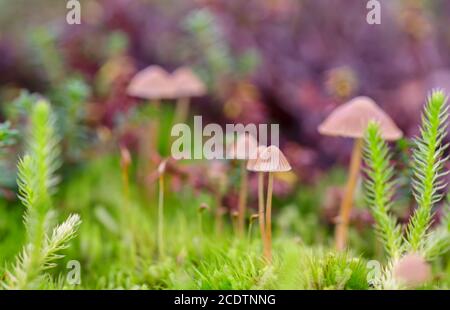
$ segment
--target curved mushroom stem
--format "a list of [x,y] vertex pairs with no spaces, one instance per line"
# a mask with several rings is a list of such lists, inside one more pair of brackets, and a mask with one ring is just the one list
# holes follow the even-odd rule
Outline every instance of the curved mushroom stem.
[[159,190],[158,211],[158,245],[159,257],[161,258],[164,256],[163,237],[164,212],[163,207],[164,209],[164,174],[162,173],[159,177]]
[[349,222],[353,201],[354,192],[360,169],[362,157],[362,150],[363,140],[359,138],[355,140],[355,141],[352,153],[351,161],[350,165],[349,176],[344,195],[340,208],[340,212],[336,228],[335,235],[335,240],[336,248],[339,252],[345,249],[347,241],[348,229]]
[[177,101],[175,113],[174,118],[174,124],[181,123],[185,123],[189,113],[190,105],[190,99],[187,97],[182,97],[177,100]]
[[242,160],[241,163],[241,179],[239,196],[238,215],[238,232],[241,237],[243,236],[245,227],[245,218],[246,208],[248,180],[247,174],[248,175],[246,167],[246,161]]
[[272,261],[272,245],[271,218],[272,199],[273,183],[273,173],[269,171],[268,182],[267,194],[266,215],[266,219],[265,223],[266,227],[266,252],[264,253],[267,260],[270,264]]
[[266,253],[267,249],[266,250],[265,229],[265,221],[264,214],[265,216],[264,207],[265,209],[264,202],[264,173],[262,172],[258,172],[258,216],[259,224],[260,228],[261,238],[263,242],[263,253]]

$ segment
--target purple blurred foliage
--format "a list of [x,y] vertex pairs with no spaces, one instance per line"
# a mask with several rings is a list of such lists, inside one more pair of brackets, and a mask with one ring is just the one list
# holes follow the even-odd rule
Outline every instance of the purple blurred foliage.
[[[337,162],[347,163],[351,147],[351,140],[319,136],[317,125],[338,105],[357,95],[372,96],[409,137],[417,133],[419,114],[428,92],[432,87],[442,87],[450,91],[450,30],[447,23],[450,12],[450,2],[445,0],[427,1],[383,1],[382,25],[368,25],[366,21],[366,1],[330,0],[246,0],[151,1],[129,0],[100,0],[90,4],[83,24],[75,27],[65,26],[58,39],[66,61],[73,70],[82,71],[92,82],[104,64],[111,58],[106,47],[108,35],[118,29],[127,35],[129,43],[125,55],[131,59],[130,69],[118,77],[110,96],[98,96],[92,100],[101,105],[99,121],[104,125],[113,126],[115,116],[138,102],[126,96],[125,87],[134,72],[151,64],[159,64],[170,71],[181,65],[191,65],[200,71],[208,70],[201,58],[204,52],[195,43],[195,39],[183,24],[188,16],[197,10],[206,10],[211,13],[218,28],[223,32],[224,46],[229,47],[231,57],[236,57],[250,48],[258,52],[259,65],[252,75],[218,77],[222,90],[213,92],[208,98],[194,100],[194,107],[212,121],[273,122],[281,124],[282,145],[296,172],[304,176],[301,180],[308,181],[316,180],[317,170],[326,169]],[[24,76],[22,70],[13,70],[20,66],[22,56],[4,39],[0,43],[0,65],[2,82],[14,81],[21,85]]]

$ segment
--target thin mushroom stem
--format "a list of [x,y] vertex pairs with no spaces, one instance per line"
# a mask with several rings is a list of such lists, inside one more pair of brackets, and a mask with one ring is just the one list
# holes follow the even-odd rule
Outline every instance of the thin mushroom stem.
[[258,172],[258,219],[260,228],[261,238],[263,242],[263,253],[266,253],[267,249],[266,250],[265,232],[265,228],[264,207],[265,209],[264,202],[264,173],[262,172]]
[[257,214],[255,214],[251,216],[249,221],[247,237],[247,241],[249,244],[251,243],[253,227],[253,224],[256,219],[259,215]]
[[159,190],[158,211],[158,246],[159,256],[161,259],[164,255],[163,238],[164,210],[163,211],[164,205],[164,175],[162,172],[159,177]]
[[124,203],[126,212],[129,212],[130,204],[129,176],[129,166],[127,165],[121,165],[122,186],[123,188]]
[[359,138],[355,140],[355,141],[352,153],[348,180],[347,183],[344,196],[340,208],[340,212],[336,229],[335,236],[336,250],[341,251],[345,249],[347,243],[348,229],[349,222],[353,201],[354,193],[360,169],[362,158],[362,152],[363,140]]
[[248,175],[246,167],[246,163],[243,159],[241,162],[241,179],[239,196],[238,215],[238,232],[241,237],[243,236],[245,223],[246,203],[247,199]]
[[[138,176],[139,180],[143,183],[148,190],[146,192],[146,196],[148,200],[152,200],[155,197],[156,193],[153,186],[148,183],[148,177],[155,168],[152,159],[153,154],[158,152],[159,121],[157,117],[153,117],[146,122],[144,126],[144,132],[139,136],[140,142],[139,163],[140,169],[138,169]],[[159,113],[160,109],[160,100],[158,99],[148,100],[148,105],[154,106],[156,111]]]
[[181,123],[185,123],[187,119],[189,113],[190,105],[190,98],[188,97],[182,97],[177,100],[177,101],[175,113],[174,118],[174,124]]
[[234,230],[235,234],[238,234],[237,229],[238,231],[238,222],[237,224],[238,216],[238,212],[234,211],[231,214],[231,218],[233,230]]
[[271,220],[272,199],[273,185],[273,173],[269,171],[268,182],[267,194],[266,211],[266,224],[265,222],[266,228],[266,250],[265,256],[269,263],[273,262],[272,261],[272,241]]
[[121,164],[121,171],[123,192],[124,202],[124,209],[125,213],[130,214],[130,218],[122,217],[122,233],[124,234],[125,244],[130,244],[128,249],[130,254],[130,258],[133,265],[135,265],[136,260],[135,257],[135,242],[132,234],[127,229],[127,224],[131,226],[131,227],[135,227],[135,223],[134,216],[130,209],[131,205],[130,192],[129,169],[129,163],[125,162]]

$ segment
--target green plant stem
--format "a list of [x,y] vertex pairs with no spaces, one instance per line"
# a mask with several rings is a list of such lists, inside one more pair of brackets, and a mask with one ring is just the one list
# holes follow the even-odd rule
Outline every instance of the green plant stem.
[[161,112],[161,100],[157,99],[159,100],[152,100],[151,105],[152,103],[155,107],[155,110],[157,115],[154,120],[155,127],[156,131],[154,132],[155,138],[155,144],[157,147],[158,143],[160,122],[159,121],[159,115]]
[[203,211],[198,211],[198,223],[200,239],[203,239]]
[[164,242],[163,234],[164,214],[164,209],[163,211],[164,205],[164,174],[159,175],[159,190],[158,211],[158,244],[159,256],[161,259],[164,255],[164,246],[163,242]]
[[220,191],[216,191],[215,196],[216,205],[215,214],[215,218],[216,232],[218,235],[222,234],[223,228],[223,223],[222,214],[223,216],[222,207],[222,203],[221,205],[222,197]]
[[270,264],[272,261],[272,241],[271,220],[272,199],[273,185],[273,173],[269,171],[268,180],[267,196],[266,213],[266,218],[265,223],[266,227],[266,239],[265,237],[266,245],[266,252],[264,253],[267,260]]
[[125,239],[125,244],[129,244],[127,251],[130,256],[132,265],[135,265],[136,261],[136,257],[135,240],[133,233],[127,229],[127,226],[135,227],[135,216],[131,209],[131,204],[129,174],[129,165],[124,165],[121,167],[122,183],[124,199],[124,213],[128,216],[122,215],[122,221],[121,219],[122,227],[122,232]]
[[354,193],[360,169],[362,158],[362,153],[363,139],[359,138],[355,140],[353,149],[352,154],[349,173],[349,178],[346,187],[344,197],[341,203],[339,216],[335,234],[335,243],[337,251],[343,251],[346,247],[348,235],[348,228],[353,201]]
[[125,211],[125,212],[129,212],[130,204],[130,196],[129,191],[130,193],[129,186],[129,171],[128,167],[121,167],[122,182],[124,199]]
[[250,219],[248,228],[247,237],[247,241],[250,245],[252,232],[253,226],[253,221],[254,220]]
[[241,169],[240,175],[241,173],[241,179],[239,196],[238,219],[238,233],[240,237],[242,237],[244,233],[245,220],[246,208],[247,195],[248,179],[248,173],[246,167],[246,163],[243,159],[241,162]]

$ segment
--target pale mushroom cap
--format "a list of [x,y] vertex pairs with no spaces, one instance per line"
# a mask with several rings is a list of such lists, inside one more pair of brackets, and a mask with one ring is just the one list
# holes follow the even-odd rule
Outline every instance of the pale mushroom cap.
[[426,262],[424,258],[418,254],[412,253],[404,256],[395,264],[394,269],[394,276],[396,280],[409,287],[416,287],[421,285],[425,283],[430,279],[431,275],[431,270],[430,265]]
[[255,171],[254,168],[258,158],[259,154],[263,154],[262,153],[266,148],[267,147],[263,145],[259,145],[261,146],[258,146],[257,151],[256,158],[252,159],[249,159],[246,166],[247,170],[251,171]]
[[176,88],[176,97],[193,97],[202,96],[206,94],[206,88],[204,84],[194,72],[190,68],[186,67],[182,67],[173,72],[172,78]]
[[121,159],[121,163],[122,167],[128,167],[131,163],[132,161],[131,156],[129,150],[125,147],[121,147],[120,149]]
[[174,97],[176,90],[174,84],[169,75],[164,69],[156,65],[152,65],[142,70],[135,75],[131,81],[129,85],[127,90],[127,94],[131,96],[149,100],[166,99],[170,99]]
[[247,133],[243,133],[238,135],[237,139],[232,141],[227,149],[227,157],[229,158],[243,160],[255,159],[257,156],[257,152],[258,144],[256,140],[252,135]]
[[403,135],[402,131],[398,128],[390,117],[369,97],[357,97],[337,108],[321,123],[318,129],[321,134],[332,136],[338,136],[354,138],[363,138],[365,134],[368,125],[370,121],[378,122],[382,137],[387,140],[399,140]]
[[161,162],[159,165],[157,171],[158,169],[158,174],[161,175],[165,173],[168,160],[166,159],[162,161]]
[[263,150],[259,155],[258,153],[258,158],[255,163],[252,170],[260,172],[285,172],[291,170],[291,166],[284,155],[278,147],[271,145]]

